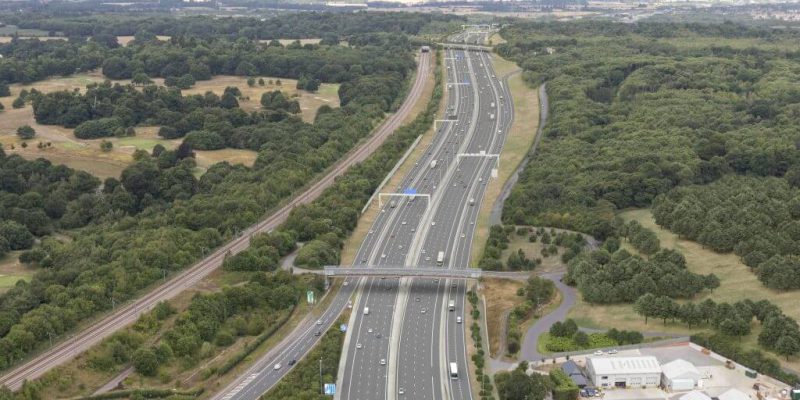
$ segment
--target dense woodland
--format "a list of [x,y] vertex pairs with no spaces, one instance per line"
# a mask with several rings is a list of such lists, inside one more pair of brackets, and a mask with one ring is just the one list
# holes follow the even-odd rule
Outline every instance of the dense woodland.
[[[43,236],[40,244],[22,255],[30,266],[47,266],[36,273],[30,282],[22,282],[0,297],[0,368],[5,368],[48,341],[73,328],[77,323],[135,295],[138,291],[197,260],[258,219],[346,153],[376,125],[383,113],[398,104],[413,66],[411,43],[396,34],[391,41],[382,33],[349,36],[350,47],[325,50],[326,44],[305,49],[271,47],[238,54],[278,56],[278,52],[293,52],[318,71],[323,69],[332,56],[346,72],[358,62],[362,72],[341,79],[340,108],[323,107],[312,125],[290,117],[275,121],[257,119],[270,110],[249,115],[224,107],[206,107],[207,96],[183,98],[172,89],[145,88],[137,95],[132,87],[104,85],[94,87],[112,107],[105,108],[112,114],[84,119],[128,126],[191,103],[207,115],[201,123],[214,120],[214,133],[231,128],[225,119],[236,114],[252,124],[237,126],[258,144],[242,145],[260,151],[254,168],[219,162],[197,179],[192,173],[194,155],[190,142],[170,151],[158,146],[150,153],[137,151],[134,164],[125,169],[119,179],[108,178],[99,189],[77,197],[66,214],[75,214],[80,230],[68,231],[69,241]],[[374,159],[360,165],[354,174],[337,181],[337,186],[316,203],[296,209],[285,228],[264,238],[280,255],[292,249],[296,240],[310,240],[303,256],[310,260],[328,257],[328,247],[337,259],[345,231],[354,227],[359,208],[402,151],[432,121],[435,104],[402,135],[395,135]],[[144,51],[159,60],[195,54],[204,40],[186,36],[160,47],[155,42],[116,50],[132,57]],[[42,57],[10,57],[3,58],[35,71]],[[254,255],[266,259],[258,269],[247,265],[247,269],[272,270],[275,260],[273,249]],[[418,16],[393,15],[392,25],[406,20],[412,28]],[[238,45],[220,39],[219,44],[233,58]],[[71,102],[87,104],[81,95],[60,94]],[[297,77],[301,71],[276,70],[277,76]],[[162,101],[140,101],[149,93]],[[251,41],[236,41],[245,49],[250,49]],[[382,55],[388,62],[382,63],[368,52]],[[31,102],[43,101],[50,97],[34,95]],[[60,53],[54,49],[48,56],[55,57]],[[360,15],[335,17],[359,19]],[[99,131],[90,126],[85,132]]]
[[654,203],[653,213],[657,223],[688,239],[694,240],[719,252],[736,252],[767,287],[781,290],[800,289],[800,190],[796,188],[795,173],[789,172],[786,179],[729,176],[708,185],[677,188],[657,198]]
[[564,227],[590,233],[601,239],[615,234],[614,212],[622,208],[650,206],[656,196],[678,186],[711,183],[730,173],[760,177],[783,177],[798,164],[797,142],[800,132],[797,115],[800,105],[798,70],[797,32],[731,24],[712,25],[655,23],[620,24],[592,21],[572,23],[518,23],[505,28],[502,33],[508,42],[498,46],[499,53],[517,61],[524,69],[524,79],[533,84],[547,81],[551,112],[535,161],[528,164],[505,206],[504,219],[509,223]]
[[[798,32],[754,25],[641,22],[634,24],[586,21],[575,23],[518,23],[505,28],[502,33],[508,42],[497,47],[500,53],[517,61],[524,69],[524,79],[533,85],[547,82],[551,113],[535,161],[528,164],[505,206],[503,218],[508,223],[555,226],[579,230],[607,240],[600,250],[579,255],[569,262],[568,282],[577,285],[586,300],[593,303],[636,303],[641,314],[698,325],[698,317],[725,337],[738,337],[750,333],[753,319],[760,320],[765,337],[758,342],[764,348],[786,356],[797,354],[797,322],[781,313],[758,313],[752,304],[720,305],[724,319],[713,319],[710,304],[678,306],[674,299],[690,299],[720,284],[715,275],[702,276],[689,272],[680,253],[662,249],[655,234],[636,223],[623,224],[616,212],[629,207],[652,207],[657,223],[718,252],[736,252],[767,287],[786,290],[800,288],[796,223],[800,174],[800,104]],[[620,238],[625,238],[641,256],[619,249]]]

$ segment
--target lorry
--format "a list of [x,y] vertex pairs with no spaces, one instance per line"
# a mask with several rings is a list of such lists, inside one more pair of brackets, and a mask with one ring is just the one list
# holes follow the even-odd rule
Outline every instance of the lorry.
[[455,300],[451,299],[448,303],[448,310],[451,311],[455,311]]
[[441,266],[443,265],[444,257],[444,253],[443,251],[439,251],[437,257],[437,266]]

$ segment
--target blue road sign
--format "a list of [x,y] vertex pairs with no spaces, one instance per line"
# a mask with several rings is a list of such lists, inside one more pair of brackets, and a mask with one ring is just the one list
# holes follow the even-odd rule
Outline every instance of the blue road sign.
[[336,393],[336,384],[327,383],[325,384],[324,385],[324,394],[327,395],[335,395]]
[[415,195],[417,194],[417,190],[413,188],[406,188],[403,193],[409,195]]

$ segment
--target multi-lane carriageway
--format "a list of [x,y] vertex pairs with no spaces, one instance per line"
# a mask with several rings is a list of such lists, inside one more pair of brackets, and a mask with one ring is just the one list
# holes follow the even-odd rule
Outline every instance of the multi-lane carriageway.
[[[215,399],[254,400],[274,386],[288,371],[291,363],[302,358],[347,305],[352,306],[337,382],[337,399],[471,399],[466,349],[465,316],[465,279],[348,278],[319,320],[308,319],[235,382],[218,394]],[[354,259],[356,266],[378,266],[415,265],[425,268],[467,268],[475,223],[486,186],[498,161],[492,157],[456,157],[459,153],[499,154],[513,115],[508,88],[494,75],[489,54],[485,52],[446,49],[444,53],[447,76],[447,107],[454,120],[441,123],[428,149],[394,191],[402,191],[411,188],[422,194],[430,194],[430,203],[424,198],[400,198],[382,208]],[[448,368],[450,362],[458,364],[459,377],[450,379]],[[436,255],[440,250],[446,254],[443,267],[436,266]],[[446,310],[450,298],[455,302],[454,312]],[[431,169],[432,160],[438,161]]]
[[[414,265],[424,268],[435,268],[438,251],[445,251],[444,268],[465,268],[468,264],[476,218],[485,187],[497,162],[496,157],[458,158],[459,153],[499,154],[511,121],[512,111],[507,88],[494,76],[489,53],[446,49],[448,107],[456,120],[443,123],[428,150],[396,190],[414,189],[419,193],[431,194],[430,205],[422,198],[397,200],[394,207],[386,205],[372,227],[357,256],[356,263],[379,266]],[[401,280],[371,278],[364,281],[353,308],[340,369],[338,398],[345,399],[468,399],[472,398],[467,374],[466,335],[464,325],[466,286],[464,280],[430,279]],[[454,361],[460,373],[457,379],[450,379],[448,367]],[[450,299],[456,302],[455,311],[447,311]],[[437,160],[437,167],[430,168],[432,160]]]

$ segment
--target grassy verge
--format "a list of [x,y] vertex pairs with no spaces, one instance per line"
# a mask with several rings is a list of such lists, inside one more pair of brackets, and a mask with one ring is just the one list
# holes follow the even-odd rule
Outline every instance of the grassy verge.
[[[497,179],[491,179],[488,184],[476,223],[471,256],[471,264],[476,265],[483,253],[489,232],[489,218],[494,201],[500,196],[503,187],[527,154],[534,142],[539,122],[539,111],[538,89],[529,87],[522,79],[520,74],[516,74],[508,79],[508,85],[514,105],[514,120],[500,155],[500,166]],[[494,55],[492,59],[495,71],[498,76],[503,76],[518,69],[515,63]]]
[[[373,202],[359,218],[355,229],[345,242],[341,255],[341,265],[350,265],[355,261],[355,257],[360,246],[378,214],[379,208],[377,202]],[[433,126],[422,133],[423,137],[409,156],[387,183],[385,187],[394,187],[398,185],[414,164],[421,158],[434,136]],[[444,108],[444,96],[440,96],[436,104],[432,104],[430,100],[426,102],[418,101],[411,113],[415,119],[427,113],[432,113],[434,109],[440,115]],[[420,99],[431,98],[437,86],[441,85],[443,77],[439,76],[441,68],[437,67],[434,61],[431,65],[435,72],[431,74]]]
[[504,354],[507,350],[500,348],[503,342],[502,336],[505,331],[506,319],[506,314],[516,306],[524,302],[524,297],[517,295],[517,291],[525,286],[523,282],[504,279],[483,279],[483,294],[486,300],[486,315],[489,344],[489,355],[495,357],[500,354]]
[[[322,394],[321,384],[328,383],[335,383],[345,334],[337,329],[330,329],[304,359],[299,362],[280,382],[260,399],[264,400],[298,398],[310,399],[317,398],[328,398]],[[345,312],[333,326],[336,327],[340,324],[346,322],[348,317]]]

